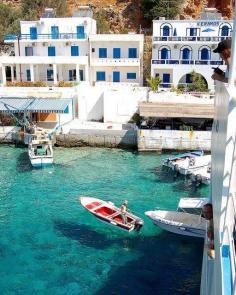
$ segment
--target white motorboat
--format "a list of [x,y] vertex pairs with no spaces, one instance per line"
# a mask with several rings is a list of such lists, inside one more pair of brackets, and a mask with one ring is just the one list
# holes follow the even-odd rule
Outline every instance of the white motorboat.
[[206,204],[210,202],[211,201],[207,198],[181,198],[178,205],[177,211],[181,212],[185,212],[187,213],[200,215],[202,211],[202,207]]
[[28,153],[32,166],[36,168],[41,168],[47,166],[52,165],[53,161],[53,154],[52,143],[50,139],[45,138],[45,139],[34,139],[29,143],[28,148]]
[[178,164],[178,170],[180,174],[185,175],[189,175],[200,168],[205,167],[207,166],[208,168],[211,164],[211,155],[202,155],[204,156],[194,157],[188,157],[183,161]]
[[203,151],[195,151],[191,152],[180,154],[176,156],[172,156],[165,159],[164,160],[162,164],[162,165],[171,169],[174,171],[179,171],[179,165],[180,165],[186,161],[188,159],[203,156]]
[[201,184],[209,185],[211,180],[211,168],[210,166],[206,166],[195,170],[196,171],[193,171],[191,175],[191,179],[194,183]]
[[205,218],[201,217],[201,215],[191,214],[183,212],[172,211],[158,210],[153,211],[148,211],[144,214],[149,217],[153,222],[154,224],[163,229],[177,234],[189,236],[196,237],[204,238],[206,231],[206,222]]

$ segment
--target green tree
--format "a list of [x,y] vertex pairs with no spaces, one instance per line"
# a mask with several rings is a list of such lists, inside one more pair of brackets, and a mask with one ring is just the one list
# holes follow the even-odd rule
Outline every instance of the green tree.
[[22,17],[21,10],[13,7],[13,6],[0,3],[0,41],[2,44],[4,36],[4,35],[14,33],[16,33],[20,31],[20,20]]
[[146,19],[151,21],[160,17],[165,17],[168,19],[174,19],[180,12],[181,8],[182,0],[143,0],[143,4],[144,16]]
[[194,71],[191,72],[191,77],[192,83],[188,85],[187,90],[189,91],[206,92],[208,91],[208,88],[207,83],[201,74],[197,73]]
[[162,79],[161,81],[160,77],[149,77],[151,78],[147,79],[147,82],[149,86],[153,92],[157,92],[159,88],[160,83],[161,85]]
[[106,13],[103,9],[101,9],[95,13],[94,16],[95,21],[96,19],[97,25],[97,32],[101,34],[108,33],[109,33],[110,28],[109,23],[107,20]]

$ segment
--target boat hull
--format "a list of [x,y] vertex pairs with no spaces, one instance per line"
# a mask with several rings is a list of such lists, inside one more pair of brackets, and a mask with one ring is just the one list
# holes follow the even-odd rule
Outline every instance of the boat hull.
[[45,158],[39,157],[41,158],[30,158],[31,165],[35,168],[41,168],[51,166],[53,164],[53,160],[52,156],[51,158]]

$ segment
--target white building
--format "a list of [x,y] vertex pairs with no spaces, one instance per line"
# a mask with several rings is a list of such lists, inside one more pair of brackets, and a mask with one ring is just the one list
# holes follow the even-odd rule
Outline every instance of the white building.
[[[219,57],[219,53],[213,53],[213,49],[216,48],[219,42],[231,36],[233,22],[223,19],[220,13],[217,13],[215,9],[209,8],[202,12],[199,20],[166,20],[163,18],[153,21],[153,46],[152,57],[151,76],[160,76],[162,82],[162,86],[168,88],[172,86],[185,85],[192,82],[190,73],[194,70],[196,72],[201,74],[207,83],[209,89],[214,90],[214,82],[211,78],[213,72],[212,67],[217,67],[223,64]],[[224,70],[225,66],[220,66]]]
[[55,18],[52,10],[48,9],[39,21],[20,21],[21,31],[20,36],[14,35],[9,35],[4,38],[6,43],[14,43],[15,52],[15,56],[0,56],[0,79],[4,85],[9,81],[45,81],[49,85],[53,84],[57,85],[59,81],[86,81],[93,85],[97,82],[116,82],[135,83],[142,86],[142,73],[143,35],[131,34],[126,35],[114,34],[105,35],[96,34],[96,22],[92,17],[92,12],[89,7],[83,5],[73,17],[65,18]]

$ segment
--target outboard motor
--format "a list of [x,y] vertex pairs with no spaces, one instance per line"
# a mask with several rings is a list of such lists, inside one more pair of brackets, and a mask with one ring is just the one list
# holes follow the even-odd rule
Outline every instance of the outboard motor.
[[138,233],[142,227],[144,223],[144,221],[142,219],[138,218],[137,220],[136,218],[135,224],[135,228],[134,228]]

